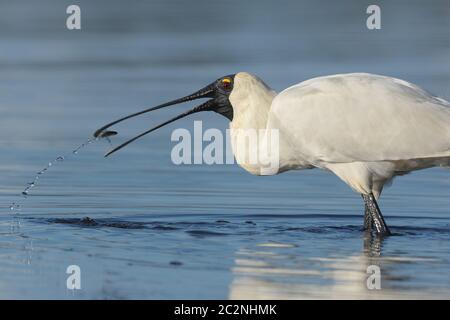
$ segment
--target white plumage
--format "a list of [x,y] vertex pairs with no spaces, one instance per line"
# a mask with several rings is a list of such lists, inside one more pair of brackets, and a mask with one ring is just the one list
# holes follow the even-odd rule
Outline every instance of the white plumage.
[[[234,118],[230,125],[231,133],[237,128],[257,128],[278,129],[280,138],[280,172],[292,169],[316,168],[327,169],[333,172],[357,192],[364,194],[372,193],[378,198],[385,183],[397,175],[432,166],[448,165],[450,160],[450,103],[442,99],[435,97],[418,87],[405,81],[383,76],[361,73],[335,75],[311,79],[288,88],[277,94],[255,76],[247,73],[238,73],[235,77],[235,84],[230,99],[234,112]],[[258,170],[254,168],[248,171],[258,174]],[[240,162],[244,168],[252,166]]]

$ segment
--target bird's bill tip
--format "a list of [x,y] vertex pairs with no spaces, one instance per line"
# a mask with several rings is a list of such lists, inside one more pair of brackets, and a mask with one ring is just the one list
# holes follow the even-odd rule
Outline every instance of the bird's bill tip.
[[106,138],[117,135],[118,133],[117,131],[107,130],[102,130],[98,129],[94,134],[94,137],[97,138]]

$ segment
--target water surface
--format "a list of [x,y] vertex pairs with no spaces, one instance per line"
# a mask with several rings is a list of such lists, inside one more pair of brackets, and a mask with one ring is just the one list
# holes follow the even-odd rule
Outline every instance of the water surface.
[[[288,1],[281,3],[258,1],[258,6],[236,1],[199,1],[186,6],[184,1],[133,1],[126,5],[120,1],[79,1],[83,16],[81,32],[65,30],[65,3],[21,1],[15,2],[0,1],[0,137],[0,298],[112,299],[321,298],[450,298],[450,172],[445,169],[431,169],[399,178],[383,195],[380,205],[395,236],[381,241],[370,239],[362,232],[363,201],[332,174],[318,171],[291,172],[273,177],[253,177],[234,165],[208,165],[175,166],[170,159],[172,129],[182,127],[193,130],[193,120],[203,120],[203,127],[227,128],[226,120],[214,114],[198,114],[146,137],[106,160],[101,156],[111,147],[103,139],[82,149],[77,155],[69,154],[100,126],[120,116],[190,93],[221,76],[243,70],[257,74],[278,91],[307,78],[327,74],[364,71],[395,76],[415,83],[449,100],[450,96],[450,7],[447,1],[382,1],[382,30],[372,32],[365,28],[365,4],[358,1]],[[116,144],[189,106],[179,106],[118,125],[119,136],[111,139]],[[82,290],[66,289],[66,267],[78,264],[82,273]],[[379,265],[382,275],[381,291],[366,289],[367,266]],[[25,198],[20,194],[37,173],[61,155],[68,155],[63,162],[55,163]],[[9,210],[12,202],[20,203],[20,210]]]

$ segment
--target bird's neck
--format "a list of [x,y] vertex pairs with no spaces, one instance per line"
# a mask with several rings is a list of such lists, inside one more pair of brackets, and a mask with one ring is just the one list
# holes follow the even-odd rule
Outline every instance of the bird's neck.
[[270,157],[265,150],[260,150],[265,147],[264,141],[267,140],[266,130],[268,116],[271,104],[277,93],[263,83],[256,83],[249,87],[243,92],[234,92],[230,97],[230,101],[233,107],[233,119],[230,123],[230,132],[231,144],[237,163],[250,173],[258,175],[275,174],[263,172],[272,172],[264,169],[265,164],[261,163],[261,154],[265,154],[267,158]]
[[251,86],[244,92],[237,91],[232,93],[229,98],[233,108],[233,119],[230,123],[230,129],[264,129],[266,128],[268,116],[271,104],[276,94],[276,92],[264,84],[256,83]]

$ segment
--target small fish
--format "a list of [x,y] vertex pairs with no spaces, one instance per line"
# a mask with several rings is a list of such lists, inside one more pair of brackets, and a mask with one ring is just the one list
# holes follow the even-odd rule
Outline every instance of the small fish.
[[106,130],[108,131],[103,131],[97,134],[95,137],[101,138],[105,138],[116,135],[119,133],[115,131],[110,131]]

